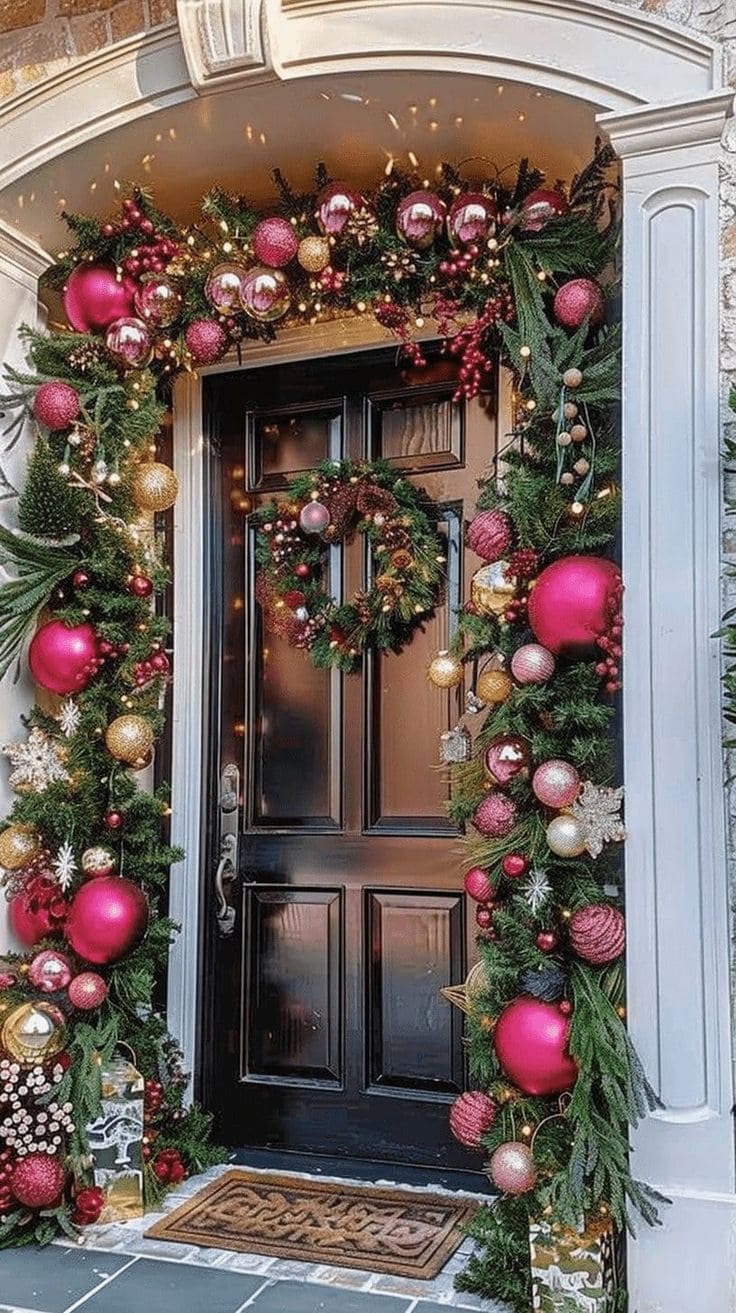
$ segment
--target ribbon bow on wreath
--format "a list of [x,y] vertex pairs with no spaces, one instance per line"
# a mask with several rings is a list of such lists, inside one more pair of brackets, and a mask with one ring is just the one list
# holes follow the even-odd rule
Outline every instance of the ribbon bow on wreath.
[[[291,482],[288,501],[262,507],[257,516],[256,558],[260,568],[255,591],[270,627],[294,646],[309,650],[315,666],[354,670],[367,647],[397,651],[410,639],[412,632],[436,606],[444,575],[445,553],[417,489],[384,462],[342,461],[325,463]],[[356,532],[366,534],[371,550],[371,586],[342,604],[326,592],[323,583],[325,559],[330,547],[353,537]]]

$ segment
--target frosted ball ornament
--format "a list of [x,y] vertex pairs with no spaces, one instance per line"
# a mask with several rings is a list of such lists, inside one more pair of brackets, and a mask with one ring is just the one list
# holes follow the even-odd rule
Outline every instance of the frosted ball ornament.
[[64,381],[51,381],[42,384],[36,392],[33,403],[33,412],[36,419],[51,430],[59,430],[69,427],[80,415],[80,398],[76,388]]
[[518,648],[513,655],[511,662],[511,673],[519,684],[539,684],[544,683],[551,678],[555,669],[555,658],[549,650],[540,644],[530,643]]
[[514,1196],[523,1194],[533,1189],[537,1181],[537,1169],[531,1149],[526,1145],[520,1142],[511,1141],[500,1145],[493,1153],[488,1166],[488,1173],[493,1184],[503,1193]]
[[446,208],[443,201],[434,193],[426,190],[419,190],[411,193],[399,202],[396,217],[396,229],[399,236],[415,250],[425,250],[431,247],[442,229]]
[[339,182],[327,184],[319,193],[316,199],[315,218],[323,235],[336,237],[340,235],[353,212],[361,203],[361,196]]
[[586,849],[584,828],[578,819],[571,815],[562,815],[554,818],[547,827],[546,834],[547,843],[551,851],[561,858],[574,858],[580,856]]
[[249,270],[243,278],[240,291],[240,299],[241,307],[249,317],[260,322],[270,322],[280,319],[288,312],[291,302],[288,280],[280,270],[261,266]]
[[571,805],[579,793],[581,781],[577,769],[565,760],[552,759],[539,765],[535,771],[532,781],[532,789],[538,800],[545,806],[556,809],[561,809]]
[[105,344],[110,354],[118,365],[125,369],[142,369],[148,364],[152,356],[152,345],[149,331],[142,319],[132,317],[119,319],[109,326],[106,333]]
[[439,650],[431,660],[427,669],[427,677],[430,683],[441,689],[447,689],[456,687],[463,681],[463,666],[461,661],[447,650]]
[[223,262],[214,267],[207,278],[204,289],[205,298],[212,307],[220,314],[229,315],[240,310],[241,306],[241,286],[247,270],[242,266],[233,263]]
[[72,977],[72,971],[69,959],[62,953],[54,949],[41,951],[33,958],[29,966],[28,975],[32,984],[45,993],[51,993],[64,988],[68,985]]
[[448,238],[453,246],[462,246],[472,243],[484,243],[494,234],[498,212],[494,199],[481,193],[467,193],[461,195],[452,203],[447,219]]
[[598,283],[588,278],[571,279],[559,287],[554,298],[553,313],[558,323],[570,329],[578,329],[588,319],[592,328],[601,323],[605,314],[605,296]]
[[322,533],[330,522],[330,511],[321,501],[315,499],[307,503],[301,510],[299,516],[299,526],[305,533],[316,534]]
[[181,309],[181,297],[174,282],[163,274],[152,274],[143,279],[135,294],[135,307],[140,317],[148,324],[157,328],[164,328],[173,324],[179,316]]

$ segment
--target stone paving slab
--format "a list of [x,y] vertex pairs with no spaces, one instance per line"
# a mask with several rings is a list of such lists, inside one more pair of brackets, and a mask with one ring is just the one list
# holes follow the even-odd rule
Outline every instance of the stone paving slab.
[[133,1261],[129,1255],[73,1250],[67,1246],[51,1246],[41,1249],[20,1248],[4,1250],[0,1255],[0,1295],[12,1305],[38,1310],[42,1313],[63,1313],[69,1306],[87,1295],[105,1280]]
[[264,1284],[260,1279],[251,1275],[219,1272],[193,1265],[184,1268],[179,1264],[140,1258],[128,1267],[114,1280],[89,1297],[81,1307],[85,1313],[145,1313],[217,1313],[238,1313]]
[[278,1281],[264,1289],[254,1302],[255,1313],[408,1313],[410,1302],[405,1299],[393,1299],[389,1301],[383,1296],[305,1284],[294,1281]]

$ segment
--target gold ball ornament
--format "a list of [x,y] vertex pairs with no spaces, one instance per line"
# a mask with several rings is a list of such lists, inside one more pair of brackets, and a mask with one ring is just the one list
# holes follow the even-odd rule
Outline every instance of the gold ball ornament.
[[150,758],[154,737],[150,723],[144,717],[134,714],[119,716],[109,724],[105,734],[106,747],[112,756],[130,766],[142,768]]
[[498,704],[508,701],[514,692],[514,684],[509,674],[503,670],[491,669],[482,672],[477,679],[475,692],[478,698],[489,704]]
[[0,867],[10,871],[15,871],[21,869],[29,864],[39,850],[39,838],[35,831],[27,826],[11,824],[0,835]]
[[139,463],[134,469],[131,478],[131,493],[136,506],[141,510],[151,512],[164,512],[174,505],[178,492],[178,480],[173,470],[164,463],[153,461]]
[[573,858],[582,854],[586,849],[584,828],[580,822],[575,816],[564,814],[554,818],[547,827],[546,834],[547,843],[552,852],[563,858]]
[[300,241],[297,254],[298,263],[306,271],[312,273],[318,273],[324,270],[330,261],[330,243],[328,237],[313,235],[304,238]]
[[447,689],[458,686],[463,681],[463,666],[460,660],[445,650],[440,650],[432,659],[427,669],[427,678],[436,688]]
[[513,581],[506,577],[507,562],[497,561],[480,568],[473,576],[471,582],[471,600],[477,612],[484,616],[502,615],[516,594],[516,587]]
[[65,1018],[60,1009],[50,1003],[38,1001],[23,1003],[12,1009],[4,1019],[0,1033],[0,1049],[22,1064],[31,1065],[48,1060],[63,1049],[65,1032]]

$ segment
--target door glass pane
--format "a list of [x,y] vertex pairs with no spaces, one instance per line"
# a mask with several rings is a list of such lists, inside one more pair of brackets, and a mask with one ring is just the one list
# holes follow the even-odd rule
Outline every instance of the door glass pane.
[[407,396],[403,393],[400,397],[371,399],[372,421],[371,446],[374,459],[381,458],[399,464],[408,471],[439,468],[461,463],[463,456],[463,414],[461,406],[453,402],[450,395],[440,396]]
[[341,416],[338,408],[320,408],[312,410],[301,409],[284,412],[278,411],[253,416],[251,422],[251,468],[254,488],[282,487],[286,479],[295,473],[310,469],[329,459],[339,458]]

